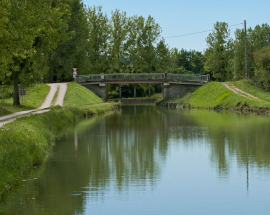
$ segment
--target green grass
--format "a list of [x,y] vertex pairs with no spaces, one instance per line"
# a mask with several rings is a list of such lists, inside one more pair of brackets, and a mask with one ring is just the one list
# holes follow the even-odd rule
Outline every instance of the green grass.
[[51,103],[51,106],[54,106],[59,94],[59,86],[58,86],[54,96]]
[[60,130],[63,124],[70,124],[73,120],[73,116],[71,112],[64,112],[59,109],[55,109],[48,113],[18,119],[14,122],[8,124],[0,129],[0,179],[1,177],[0,186],[0,197],[11,190],[15,184],[19,184],[25,174],[31,169],[43,163],[47,156],[51,145],[55,136]]
[[192,107],[211,109],[240,109],[246,106],[250,107],[253,109],[262,108],[266,108],[270,107],[269,103],[246,98],[234,93],[228,89],[218,82],[211,82],[199,88],[192,93],[188,94],[182,98],[178,97],[170,99],[163,101],[162,105],[170,103],[182,104],[188,104]]
[[192,106],[204,108],[213,108],[217,107],[224,108],[235,108],[245,104],[251,107],[268,107],[269,103],[250,99],[246,98],[234,93],[225,87],[220,83],[216,82],[212,82],[195,90],[191,97],[188,99],[188,103]]
[[229,82],[234,85],[238,88],[257,97],[263,100],[270,102],[270,92],[267,92],[260,89],[252,85],[249,80],[239,80],[241,81],[233,82]]
[[106,103],[99,97],[94,93],[88,89],[76,83],[69,83],[68,86],[66,94],[64,100],[64,106],[67,107],[75,107],[80,109],[85,115],[86,116],[90,115],[103,113],[115,106],[113,103]]
[[[61,133],[62,129],[80,119],[89,116],[103,113],[116,108],[116,105],[112,103],[105,103],[97,96],[89,90],[75,83],[69,84],[65,100],[65,107],[56,106],[51,108],[51,111],[43,114],[20,118],[13,122],[6,125],[0,129],[0,200],[13,189],[13,187],[21,183],[23,177],[33,168],[42,164],[46,159],[55,140]],[[24,108],[39,107],[43,102],[49,90],[49,87],[44,85],[39,85],[32,88],[29,88],[27,92],[28,94],[26,100],[28,104],[19,110]],[[7,106],[13,104],[6,98],[4,104]],[[4,110],[9,111],[10,107]]]
[[63,108],[58,106],[52,107],[50,112],[38,115],[34,115],[30,117],[19,118],[14,122],[6,125],[0,129],[0,200],[16,186],[21,183],[23,177],[31,170],[37,166],[41,165],[46,159],[55,140],[63,130],[62,129],[83,117],[97,114],[104,113],[115,108],[115,104],[103,103],[79,107],[65,107]]
[[[50,87],[44,84],[38,84],[34,86],[26,88],[26,94],[24,97],[24,102],[21,106],[15,107],[13,107],[13,99],[12,97],[3,99],[0,99],[0,116],[5,115],[16,112],[33,109],[40,107],[44,101],[48,93],[49,93]],[[0,86],[0,91],[4,91],[3,90],[12,92],[12,86],[6,87],[8,86]]]
[[76,83],[70,83],[69,85],[68,83],[68,88],[65,97],[64,102],[64,106],[78,106],[89,105],[93,104],[102,103],[103,101],[102,99],[98,97],[98,96],[88,89]]

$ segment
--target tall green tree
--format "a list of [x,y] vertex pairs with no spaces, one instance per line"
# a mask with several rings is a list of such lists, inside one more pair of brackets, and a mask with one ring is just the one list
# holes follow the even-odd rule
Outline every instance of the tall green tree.
[[169,49],[164,39],[161,39],[158,43],[156,49],[156,63],[155,68],[156,66],[156,72],[163,73],[168,73],[171,67],[171,58]]
[[10,23],[9,16],[10,12],[9,8],[11,7],[11,4],[9,0],[2,0],[0,6],[0,66],[0,81],[4,81],[5,79],[6,73],[9,68],[8,69],[8,65],[12,62],[12,56],[10,52],[8,51],[7,46],[10,34],[9,30],[8,29],[9,21]]
[[147,73],[155,71],[155,46],[161,33],[161,29],[159,25],[155,22],[154,18],[150,16],[146,19],[141,16],[132,17],[132,22],[130,22],[130,37],[128,42],[129,46],[128,51],[130,56],[130,60],[133,65],[134,72],[139,73]]
[[80,74],[83,71],[88,71],[89,66],[86,46],[88,39],[88,26],[85,8],[81,0],[70,0],[71,17],[67,17],[68,29],[66,33],[68,35],[68,39],[58,45],[57,49],[54,51],[50,57],[49,64],[49,69],[48,78],[50,82],[57,81],[68,81],[72,80],[72,68],[77,67]]
[[140,54],[141,58],[145,61],[145,67],[141,69],[143,72],[148,73],[153,72],[156,70],[155,65],[155,46],[159,37],[160,37],[161,32],[161,28],[160,27],[155,21],[153,17],[149,16],[145,21],[145,25],[142,29],[142,34],[139,36],[138,41],[138,47],[140,47]]
[[[256,64],[254,58],[254,53],[257,51],[270,44],[270,26],[267,24],[263,24],[260,26],[261,25],[256,25],[254,29],[250,28],[247,31],[247,63],[248,77],[253,79],[256,66]],[[236,51],[236,74],[238,79],[240,79],[244,77],[245,65],[245,45],[244,43],[245,39],[245,34],[243,29],[237,29],[235,32],[235,37],[233,51]]]
[[219,81],[225,81],[231,79],[232,75],[232,71],[230,71],[230,61],[232,54],[231,48],[232,44],[232,40],[230,37],[230,31],[228,28],[228,24],[224,22],[217,22],[214,26],[214,28],[213,32],[209,34],[206,40],[208,47],[205,52],[205,56],[206,60],[205,65],[205,70],[210,73],[212,73],[214,78]]
[[87,74],[92,73],[106,73],[109,69],[110,68],[108,56],[109,50],[109,40],[110,36],[109,25],[109,20],[106,14],[103,13],[101,7],[97,7],[93,7],[88,9],[86,14],[87,16],[89,32],[88,39],[88,43],[86,44],[87,48],[87,54],[89,61],[89,71],[85,73]]
[[257,50],[254,54],[254,58],[256,66],[255,73],[255,81],[256,85],[264,89],[265,90],[270,91],[270,46],[266,46],[264,47],[258,51]]
[[6,56],[0,59],[4,59],[3,66],[5,69],[4,75],[2,75],[2,79],[10,79],[14,86],[13,101],[13,105],[20,105],[19,96],[19,82],[26,82],[26,77],[30,83],[39,72],[38,70],[44,63],[47,59],[48,54],[57,47],[58,42],[65,36],[62,33],[67,26],[63,19],[64,16],[68,16],[68,6],[67,2],[59,2],[56,4],[55,0],[41,1],[23,1],[11,0],[0,6],[4,7],[3,12],[7,11],[2,18],[4,19],[5,31],[8,35],[8,39],[4,46],[1,40],[0,44],[4,48],[1,52]]
[[128,19],[125,12],[122,12],[122,14],[119,10],[115,10],[117,11],[112,12],[111,16],[109,29],[110,29],[109,47],[110,67],[110,72],[114,73],[125,72],[126,72],[126,68],[129,63],[129,56],[127,52],[127,48],[128,26]]

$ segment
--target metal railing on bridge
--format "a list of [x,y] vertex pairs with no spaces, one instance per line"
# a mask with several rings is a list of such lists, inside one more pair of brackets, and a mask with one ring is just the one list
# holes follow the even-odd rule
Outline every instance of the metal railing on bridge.
[[83,83],[90,82],[94,83],[97,82],[116,81],[114,82],[120,81],[118,82],[125,81],[147,81],[152,82],[150,81],[175,82],[206,82],[210,80],[207,75],[184,74],[160,73],[118,73],[116,74],[100,74],[82,75],[78,76],[78,79],[79,83]]

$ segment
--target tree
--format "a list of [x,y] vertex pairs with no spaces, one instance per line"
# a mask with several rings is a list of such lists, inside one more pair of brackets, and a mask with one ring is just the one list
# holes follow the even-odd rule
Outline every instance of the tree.
[[129,23],[130,30],[130,36],[128,42],[127,41],[128,47],[128,51],[130,58],[130,60],[133,66],[133,71],[139,73],[147,73],[155,71],[155,45],[160,35],[161,31],[160,27],[150,15],[147,19],[141,16],[134,16]]
[[170,71],[174,73],[183,74],[205,74],[204,66],[205,60],[204,55],[200,52],[193,50],[188,51],[183,49],[179,50],[175,48],[172,48],[170,54],[171,62],[171,66]]
[[260,50],[255,52],[254,57],[256,65],[255,74],[256,85],[264,89],[265,90],[270,91],[270,46],[265,46]]
[[178,65],[179,67],[183,67],[186,71],[192,71],[191,58],[192,60],[192,51],[188,51],[183,49],[181,49],[178,54]]
[[11,0],[0,6],[4,8],[3,12],[6,12],[3,17],[6,31],[8,35],[8,39],[5,44],[1,43],[3,50],[1,51],[5,56],[0,58],[4,60],[3,67],[5,68],[4,77],[10,79],[13,83],[14,88],[13,97],[13,105],[20,105],[19,96],[19,82],[26,81],[19,78],[27,76],[33,81],[35,74],[39,73],[38,69],[47,59],[48,54],[57,47],[59,41],[64,38],[63,31],[67,26],[63,20],[63,16],[68,16],[68,5],[64,1],[56,3],[54,0],[48,1],[23,1]]
[[10,4],[11,4],[9,0],[2,0],[0,6],[0,66],[0,81],[4,81],[6,78],[6,73],[8,69],[8,65],[12,62],[12,57],[10,53],[7,48],[9,37],[10,32],[8,30],[8,26],[10,21],[9,18],[9,8],[11,7]]
[[232,44],[232,40],[230,37],[230,32],[228,28],[228,24],[224,22],[218,22],[214,25],[214,29],[213,32],[209,34],[206,40],[208,47],[205,53],[206,62],[205,63],[205,70],[210,73],[212,73],[214,78],[219,81],[223,81],[228,80],[232,77],[232,71],[229,70],[229,59],[231,58],[232,54],[231,48]]
[[206,74],[206,72],[204,68],[205,60],[204,56],[201,52],[197,51],[192,51],[191,64],[192,69],[192,73],[197,74]]
[[71,16],[67,17],[68,29],[66,33],[68,36],[67,40],[59,44],[57,48],[50,57],[49,64],[49,69],[48,78],[50,82],[57,81],[72,81],[72,68],[77,67],[80,73],[84,73],[89,70],[89,66],[86,46],[88,39],[88,32],[89,34],[87,19],[85,9],[83,4],[81,0],[70,0]]
[[[248,76],[249,78],[253,78],[256,66],[256,64],[254,60],[254,52],[255,52],[266,46],[270,44],[270,26],[267,24],[262,24],[261,26],[257,25],[254,29],[250,28],[247,31],[247,64]],[[242,78],[244,77],[245,65],[245,61],[244,56],[245,58],[244,34],[245,34],[243,29],[238,29],[235,31],[234,50],[232,51],[236,51],[236,73],[238,78]]]
[[87,48],[87,54],[89,61],[89,71],[86,73],[105,73],[108,71],[109,67],[108,53],[109,45],[108,47],[109,37],[109,21],[107,17],[107,15],[102,13],[102,8],[100,7],[93,7],[88,9],[86,14],[87,16],[89,32],[88,39],[88,43],[86,44]]
[[164,73],[168,72],[171,66],[171,63],[170,52],[166,44],[164,39],[161,39],[157,45],[156,50],[156,63],[155,68],[156,66],[156,72]]
[[124,72],[128,71],[126,69],[129,63],[129,56],[127,52],[127,47],[128,25],[128,19],[125,12],[122,12],[122,14],[119,10],[115,10],[117,11],[112,12],[109,29],[110,29],[109,49],[110,65],[110,72],[115,73]]

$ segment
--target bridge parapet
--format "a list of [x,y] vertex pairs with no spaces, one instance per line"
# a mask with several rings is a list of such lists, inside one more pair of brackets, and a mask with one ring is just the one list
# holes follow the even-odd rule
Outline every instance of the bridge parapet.
[[112,82],[119,82],[123,81],[138,82],[142,81],[151,83],[152,82],[156,82],[156,81],[165,83],[166,82],[195,82],[204,83],[209,81],[209,79],[207,75],[182,74],[162,73],[119,73],[117,74],[98,74],[84,75],[80,75],[78,78],[79,83],[91,83]]
[[175,74],[169,73],[168,72],[167,77],[168,82],[208,82],[209,80],[209,76],[205,75],[186,74]]

